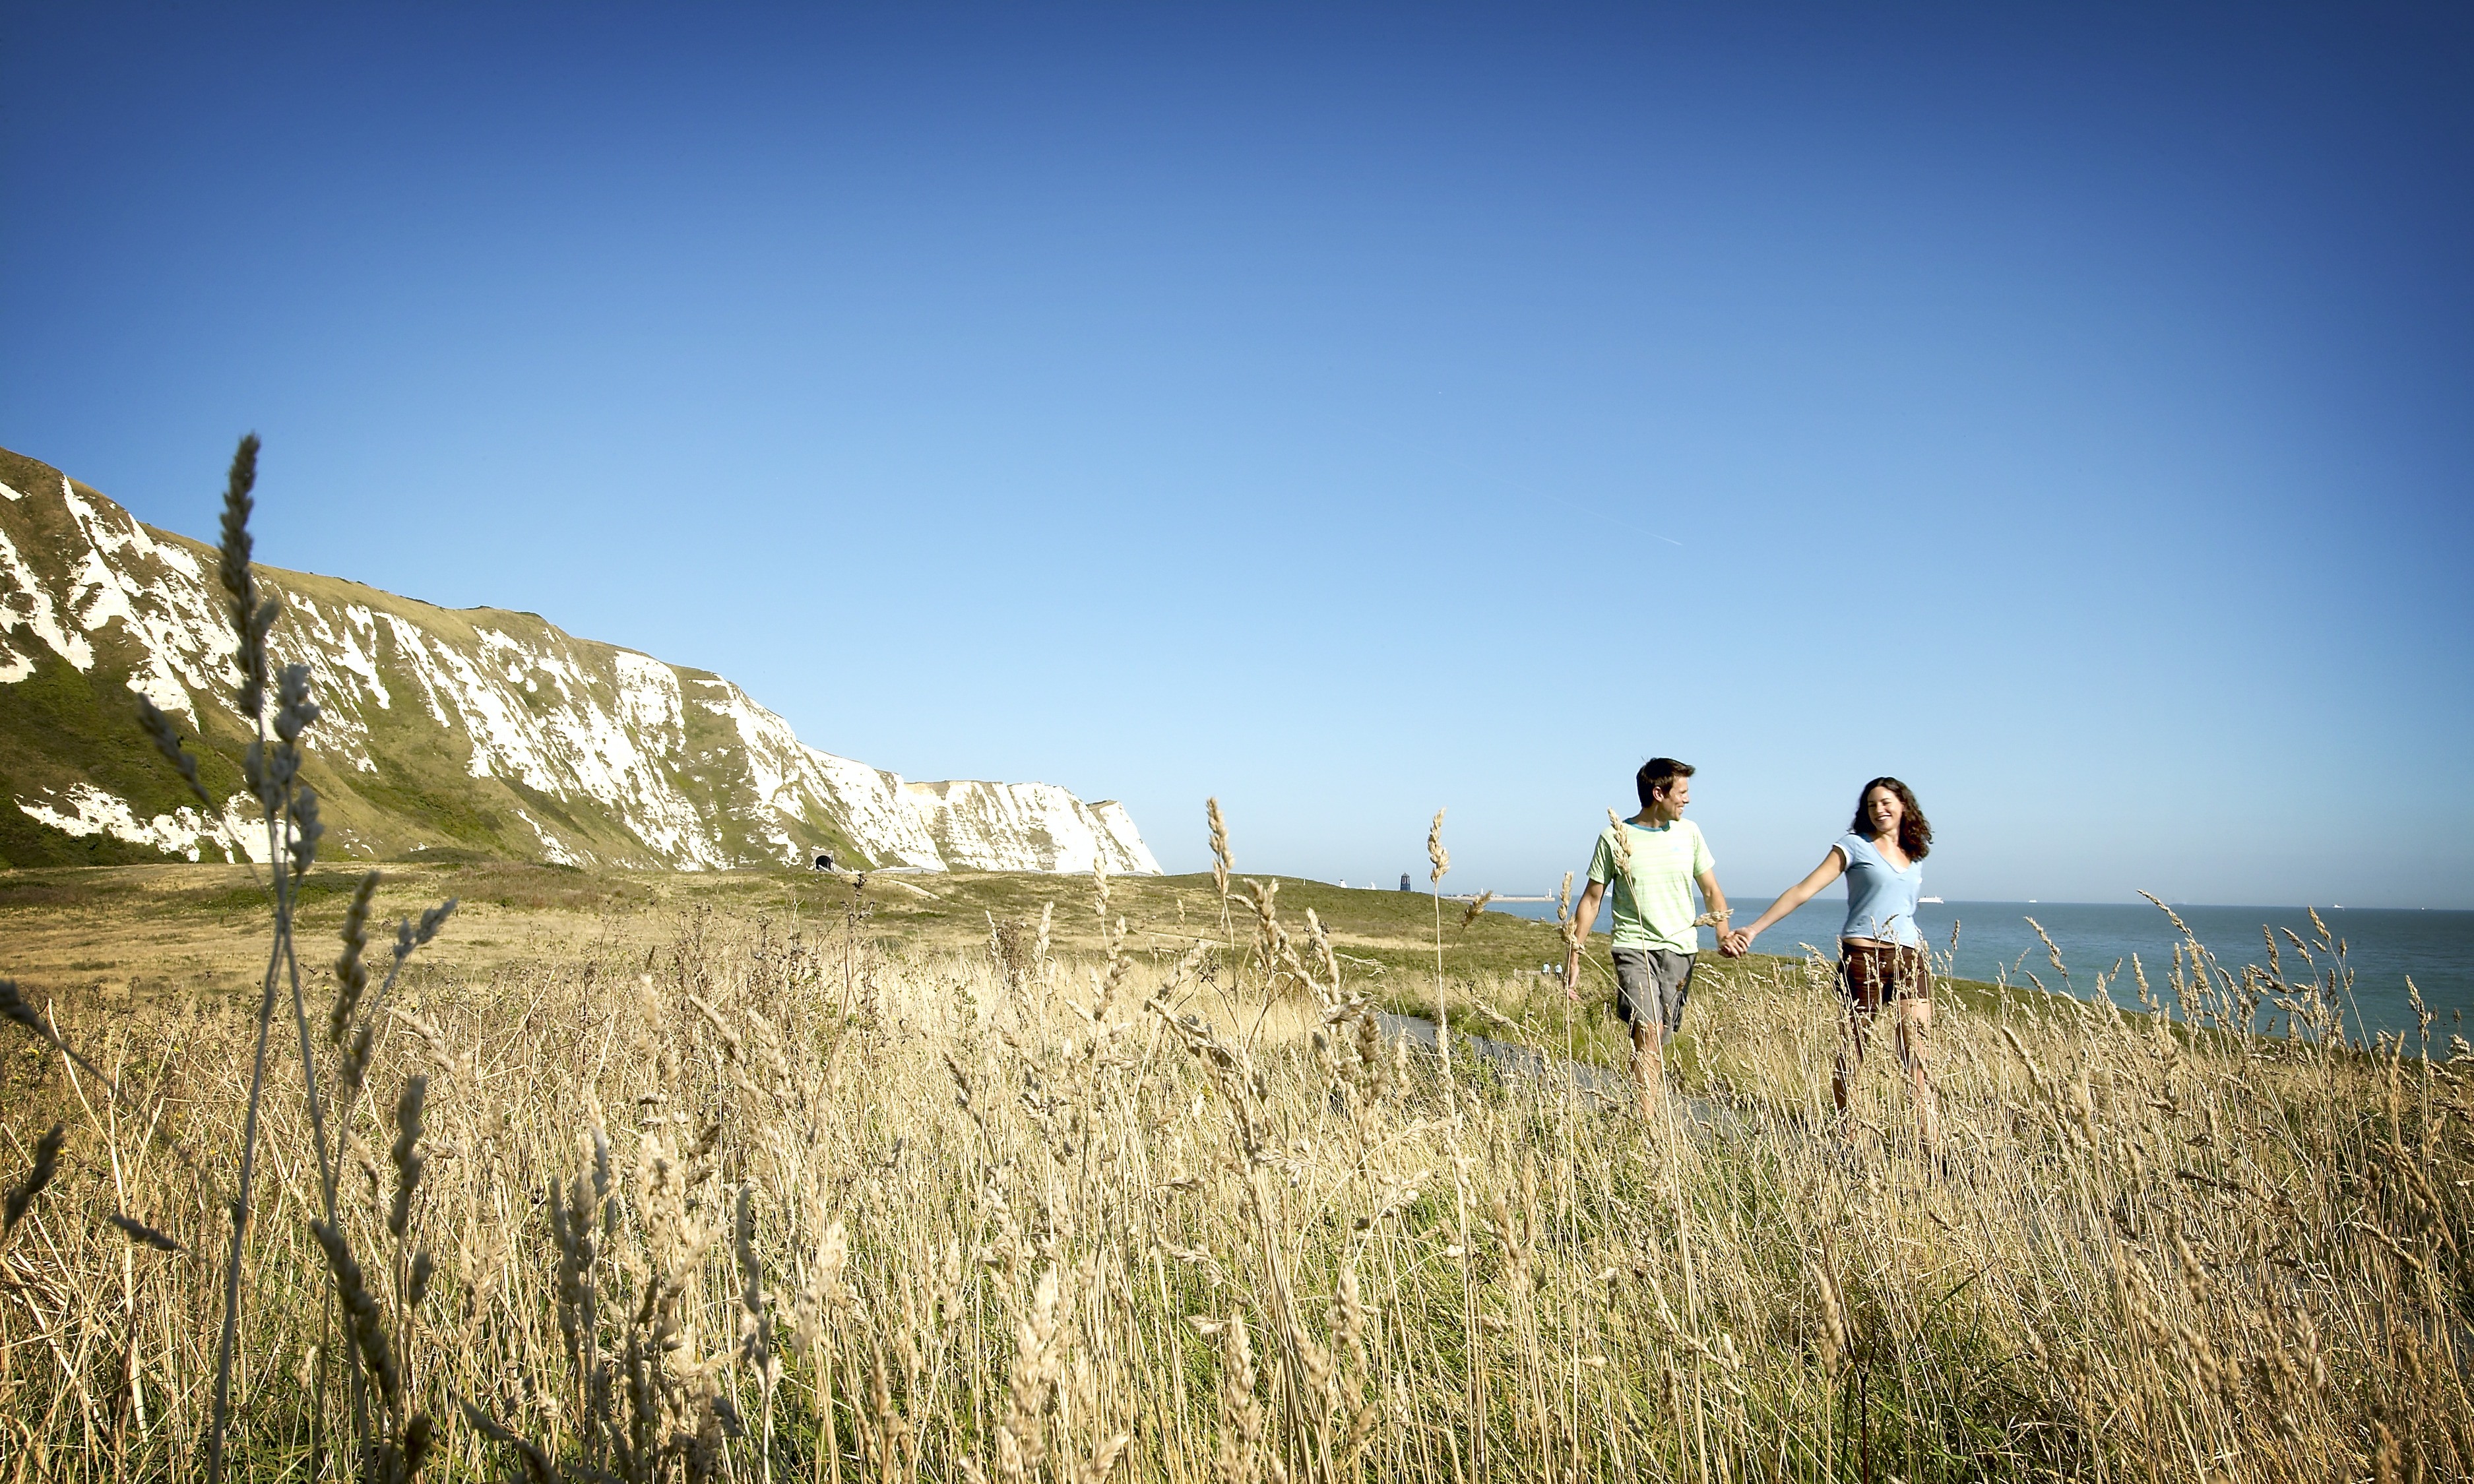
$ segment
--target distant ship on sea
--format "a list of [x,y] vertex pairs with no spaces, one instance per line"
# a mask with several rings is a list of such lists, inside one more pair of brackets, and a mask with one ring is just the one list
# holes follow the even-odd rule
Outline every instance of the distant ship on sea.
[[1938,897],[1919,897],[1919,904],[1943,904],[1944,899]]

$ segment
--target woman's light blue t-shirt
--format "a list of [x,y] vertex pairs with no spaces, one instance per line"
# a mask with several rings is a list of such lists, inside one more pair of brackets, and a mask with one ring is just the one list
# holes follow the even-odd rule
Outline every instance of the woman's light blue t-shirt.
[[1907,946],[1921,946],[1924,940],[1914,919],[1922,885],[1922,861],[1912,861],[1904,873],[1892,867],[1868,838],[1850,832],[1832,846],[1845,856],[1849,911],[1840,937],[1893,942]]

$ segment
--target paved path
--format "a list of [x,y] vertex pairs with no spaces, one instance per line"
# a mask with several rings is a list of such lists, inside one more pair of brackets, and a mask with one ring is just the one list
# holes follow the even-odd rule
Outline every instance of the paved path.
[[[1621,1069],[1564,1060],[1539,1049],[1472,1034],[1454,1027],[1454,1049],[1464,1056],[1472,1054],[1506,1074],[1564,1082],[1581,1092],[1623,1108],[1632,1107],[1634,1094],[1630,1077]],[[1412,1048],[1435,1055],[1439,1049],[1438,1028],[1432,1019],[1376,1011],[1379,1026],[1385,1037],[1408,1041]],[[1715,1130],[1734,1127],[1739,1121],[1734,1111],[1706,1097],[1677,1096],[1670,1092],[1679,1112],[1695,1124]]]

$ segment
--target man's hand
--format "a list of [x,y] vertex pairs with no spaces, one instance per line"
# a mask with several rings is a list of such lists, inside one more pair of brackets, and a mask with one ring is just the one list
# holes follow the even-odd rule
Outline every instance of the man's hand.
[[1741,957],[1747,954],[1754,936],[1749,929],[1737,929],[1725,935],[1721,945],[1722,955],[1729,957]]
[[1580,965],[1580,955],[1578,949],[1570,949],[1567,953],[1563,978],[1564,990],[1568,999],[1577,1003],[1577,988]]

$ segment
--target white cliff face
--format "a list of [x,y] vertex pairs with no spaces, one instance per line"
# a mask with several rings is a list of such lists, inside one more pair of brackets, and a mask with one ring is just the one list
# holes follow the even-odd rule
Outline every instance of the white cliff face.
[[[140,820],[126,802],[88,784],[74,784],[58,800],[16,801],[21,810],[38,822],[77,838],[106,833],[115,838],[145,845],[196,861],[202,858],[202,840],[220,846],[230,837],[221,822],[205,818],[193,805]],[[267,853],[261,845],[252,857],[263,860]]]
[[[851,833],[879,863],[934,870],[960,863],[946,860],[916,812],[907,805],[898,778],[801,744],[785,720],[759,706],[735,684],[714,677],[700,682],[697,704],[709,714],[728,723],[747,767],[756,806],[779,819],[799,818],[813,810],[837,814],[850,822]],[[785,837],[786,859],[795,864],[800,856]]]
[[[1156,873],[1159,869],[1121,806],[1090,806],[1051,784],[906,783],[897,776],[814,749],[729,681],[565,634],[532,615],[439,609],[348,583],[259,568],[259,581],[284,600],[271,641],[275,664],[305,663],[323,716],[310,734],[313,773],[329,828],[327,853],[386,854],[445,846],[567,863],[708,869],[803,862],[819,849],[852,864],[944,869]],[[50,665],[66,664],[93,690],[95,737],[115,736],[134,703],[109,699],[115,687],[141,692],[216,753],[235,756],[247,733],[229,697],[235,653],[210,548],[141,526],[117,505],[28,460],[0,453],[0,683],[22,684]],[[251,800],[235,794],[219,813],[140,804],[113,790],[94,757],[45,756],[45,778],[12,778],[8,805],[68,836],[103,835],[176,855],[263,858],[264,831],[246,828]]]
[[1089,811],[1104,839],[1128,863],[1123,870],[1128,874],[1159,874],[1162,870],[1142,839],[1134,823],[1122,803],[1112,800],[1090,805]]
[[907,783],[903,792],[939,846],[950,867],[961,869],[1087,873],[1104,863],[1110,874],[1159,874],[1160,870],[1120,805],[1110,802],[1094,808],[1060,787],[1042,783],[1012,784],[974,781]]
[[[187,692],[207,687],[209,675],[222,673],[237,647],[194,555],[182,546],[158,543],[128,513],[106,499],[79,495],[65,477],[55,476],[57,494],[39,484],[31,494],[9,489],[11,520],[0,522],[0,681],[14,682],[32,675],[36,644],[48,649],[82,673],[94,669],[94,634],[117,626],[133,643],[142,663],[128,678],[129,688],[146,695],[168,713],[193,719]],[[55,502],[65,538],[24,552],[9,527],[27,529],[45,502]]]

